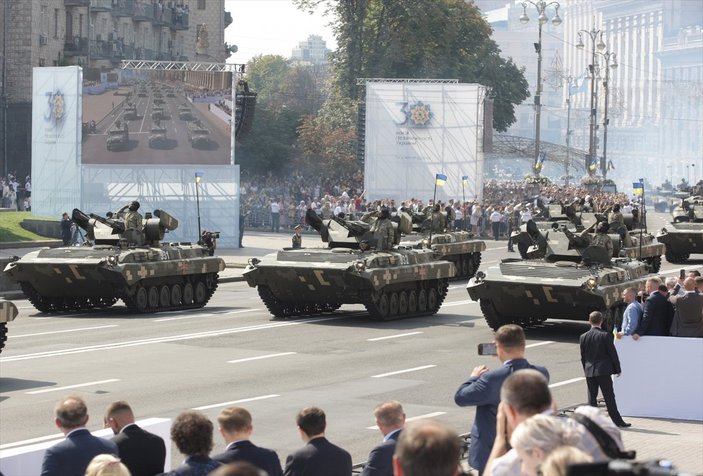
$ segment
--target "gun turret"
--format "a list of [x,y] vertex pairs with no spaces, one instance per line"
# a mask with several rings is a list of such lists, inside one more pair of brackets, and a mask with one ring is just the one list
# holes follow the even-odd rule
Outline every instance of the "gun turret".
[[357,249],[362,241],[374,242],[373,235],[370,231],[370,224],[359,221],[353,221],[335,217],[325,220],[320,219],[316,212],[310,209],[306,213],[305,221],[317,231],[320,233],[322,241],[328,243],[329,248],[342,247]]
[[125,230],[125,225],[121,220],[117,220],[109,218],[105,218],[100,216],[93,213],[90,213],[89,217],[112,229],[113,233],[117,233],[122,234]]

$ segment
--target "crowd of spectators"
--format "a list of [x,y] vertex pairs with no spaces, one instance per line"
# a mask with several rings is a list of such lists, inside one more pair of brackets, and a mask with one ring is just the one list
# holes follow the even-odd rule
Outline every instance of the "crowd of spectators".
[[6,177],[0,176],[0,208],[15,209],[19,211],[26,210],[31,210],[31,179],[28,174],[22,182],[16,172],[10,172]]

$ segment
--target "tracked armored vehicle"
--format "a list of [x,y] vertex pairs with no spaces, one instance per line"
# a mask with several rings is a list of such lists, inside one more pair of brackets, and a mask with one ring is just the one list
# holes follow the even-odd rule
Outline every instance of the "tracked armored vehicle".
[[672,212],[673,222],[663,228],[656,236],[657,240],[665,245],[665,256],[668,262],[677,264],[687,262],[692,254],[703,253],[703,196],[693,196],[686,199],[682,199],[681,204]]
[[167,131],[165,127],[155,122],[152,126],[150,130],[149,141],[149,147],[152,148],[162,149],[167,147],[168,145]]
[[210,145],[209,130],[198,120],[188,123],[188,139],[191,144],[192,148],[198,148],[205,149]]
[[[249,285],[257,288],[259,295],[272,315],[279,318],[311,315],[334,311],[344,304],[363,304],[372,319],[385,320],[436,314],[448,292],[448,282],[455,274],[455,267],[451,262],[438,259],[437,252],[431,249],[418,249],[407,246],[394,246],[392,250],[384,251],[366,247],[376,239],[368,223],[333,218],[323,221],[310,209],[305,220],[320,233],[322,240],[329,247],[285,249],[258,259],[252,259],[244,275]],[[396,244],[400,234],[396,233]]]
[[204,307],[218,286],[218,273],[224,269],[223,259],[209,256],[205,247],[188,243],[160,243],[166,231],[176,229],[178,221],[160,209],[145,215],[141,228],[125,228],[124,216],[128,207],[124,207],[110,218],[104,218],[94,214],[87,215],[77,209],[73,209],[72,220],[84,230],[91,245],[55,248],[44,248],[30,253],[8,264],[5,271],[11,278],[19,283],[22,290],[34,307],[41,312],[52,313],[110,307],[120,298],[132,312],[144,313]]
[[190,106],[186,105],[182,105],[178,107],[178,113],[179,119],[186,121],[190,121],[194,119],[193,118],[192,112]]
[[119,151],[128,149],[129,145],[129,134],[128,129],[126,124],[122,124],[121,126],[115,126],[107,132],[106,146],[108,150],[113,151]]
[[18,313],[16,306],[12,302],[6,301],[0,301],[0,353],[4,347],[7,337],[8,331],[7,324],[15,319]]
[[565,233],[562,228],[549,233],[545,239],[547,250],[544,259],[504,259],[498,264],[478,273],[469,282],[467,289],[471,299],[479,301],[482,312],[489,326],[496,329],[505,324],[512,323],[528,326],[552,319],[587,321],[589,313],[596,310],[605,313],[610,326],[620,321],[624,306],[621,295],[625,289],[632,287],[639,289],[650,275],[647,263],[627,258],[610,258],[603,246],[588,246],[586,241]]
[[137,120],[138,118],[138,114],[137,110],[136,105],[130,102],[125,108],[125,111],[123,117],[126,120],[130,121]]

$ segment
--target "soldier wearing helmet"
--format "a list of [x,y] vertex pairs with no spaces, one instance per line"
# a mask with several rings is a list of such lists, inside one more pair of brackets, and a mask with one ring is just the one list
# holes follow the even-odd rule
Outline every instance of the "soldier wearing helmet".
[[373,225],[371,231],[375,234],[377,241],[377,249],[382,250],[391,250],[395,242],[395,231],[392,223],[390,219],[390,210],[386,207],[382,207],[379,217]]
[[142,216],[138,212],[140,205],[138,201],[134,201],[130,203],[130,204],[126,213],[124,217],[125,229],[127,230],[131,229],[142,230]]
[[591,246],[600,246],[605,248],[607,252],[608,258],[613,257],[614,250],[611,238],[609,237],[608,232],[609,227],[608,223],[604,221],[599,223],[596,228],[596,233],[591,242]]

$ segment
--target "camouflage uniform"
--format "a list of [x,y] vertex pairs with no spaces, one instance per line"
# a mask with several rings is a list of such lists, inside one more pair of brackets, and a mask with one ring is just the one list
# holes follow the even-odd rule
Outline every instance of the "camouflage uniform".
[[130,210],[126,212],[124,219],[125,229],[133,229],[142,230],[142,216],[136,211]]
[[432,225],[431,224],[432,232],[439,233],[443,232],[446,228],[446,217],[443,213],[439,212],[432,212],[430,217]]
[[604,247],[607,251],[609,257],[613,257],[614,250],[611,238],[607,234],[601,233],[597,233],[593,238],[591,242],[591,246],[599,246]]
[[377,249],[382,250],[391,250],[395,241],[395,232],[392,223],[389,219],[378,219],[374,224],[371,231],[373,231],[377,238]]
[[301,248],[302,246],[302,236],[296,233],[292,237],[292,248]]

